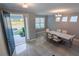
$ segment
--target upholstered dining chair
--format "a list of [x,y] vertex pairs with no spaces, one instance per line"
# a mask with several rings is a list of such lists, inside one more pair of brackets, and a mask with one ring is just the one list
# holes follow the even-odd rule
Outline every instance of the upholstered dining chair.
[[67,34],[67,30],[62,30],[62,34],[63,33]]
[[44,31],[49,32],[51,30],[48,28]]
[[57,32],[61,32],[61,29],[57,29]]
[[73,44],[73,41],[76,36],[77,35],[71,35],[73,36],[69,39],[71,40],[66,40],[62,42],[66,45],[67,45],[71,48]]
[[75,35],[74,34],[70,40],[70,48],[72,46],[74,38],[77,36]]
[[61,39],[55,35],[53,35],[53,39],[52,40],[57,43],[59,43],[63,40]]

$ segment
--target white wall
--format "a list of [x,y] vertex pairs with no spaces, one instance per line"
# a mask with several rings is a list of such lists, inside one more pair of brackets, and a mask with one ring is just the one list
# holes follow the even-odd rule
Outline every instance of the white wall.
[[5,43],[3,35],[1,25],[1,21],[0,23],[0,56],[7,56],[8,55]]

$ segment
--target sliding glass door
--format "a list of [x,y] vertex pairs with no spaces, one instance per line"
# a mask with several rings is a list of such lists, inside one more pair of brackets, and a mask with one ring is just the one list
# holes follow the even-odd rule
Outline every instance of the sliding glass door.
[[13,33],[11,25],[10,17],[10,13],[6,12],[7,11],[2,11],[2,26],[5,28],[3,28],[6,39],[6,41],[8,45],[9,46],[7,46],[9,50],[7,51],[9,51],[9,55],[12,55],[15,49],[15,45],[14,40]]
[[17,48],[16,49],[16,45],[18,47],[18,45],[25,44],[26,44],[26,40],[31,38],[29,38],[29,33],[28,20],[27,16],[23,16],[22,14],[10,14],[10,13],[5,11],[1,11],[1,18],[2,16],[1,23],[2,27],[4,36],[5,38],[5,42],[8,44],[6,44],[8,49],[9,55],[12,55],[14,51],[14,49],[17,54],[19,50],[20,50],[20,52],[23,47],[21,49]]
[[24,18],[22,14],[10,14],[11,23],[13,34],[15,43],[15,47],[16,46],[26,43],[25,36],[25,29],[24,22]]

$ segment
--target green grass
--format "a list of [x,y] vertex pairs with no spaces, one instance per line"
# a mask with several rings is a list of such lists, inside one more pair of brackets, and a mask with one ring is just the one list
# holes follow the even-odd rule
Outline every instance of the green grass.
[[22,29],[20,29],[15,32],[16,35],[20,35],[21,32],[23,32]]
[[15,32],[15,35],[18,35],[25,36],[25,31],[24,27],[20,29]]

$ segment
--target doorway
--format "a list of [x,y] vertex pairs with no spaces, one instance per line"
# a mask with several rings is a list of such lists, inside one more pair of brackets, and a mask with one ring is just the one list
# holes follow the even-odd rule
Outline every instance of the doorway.
[[25,34],[25,29],[24,22],[24,18],[22,14],[10,14],[11,24],[13,33],[15,44],[15,46],[22,45],[20,44],[25,44],[26,43]]

